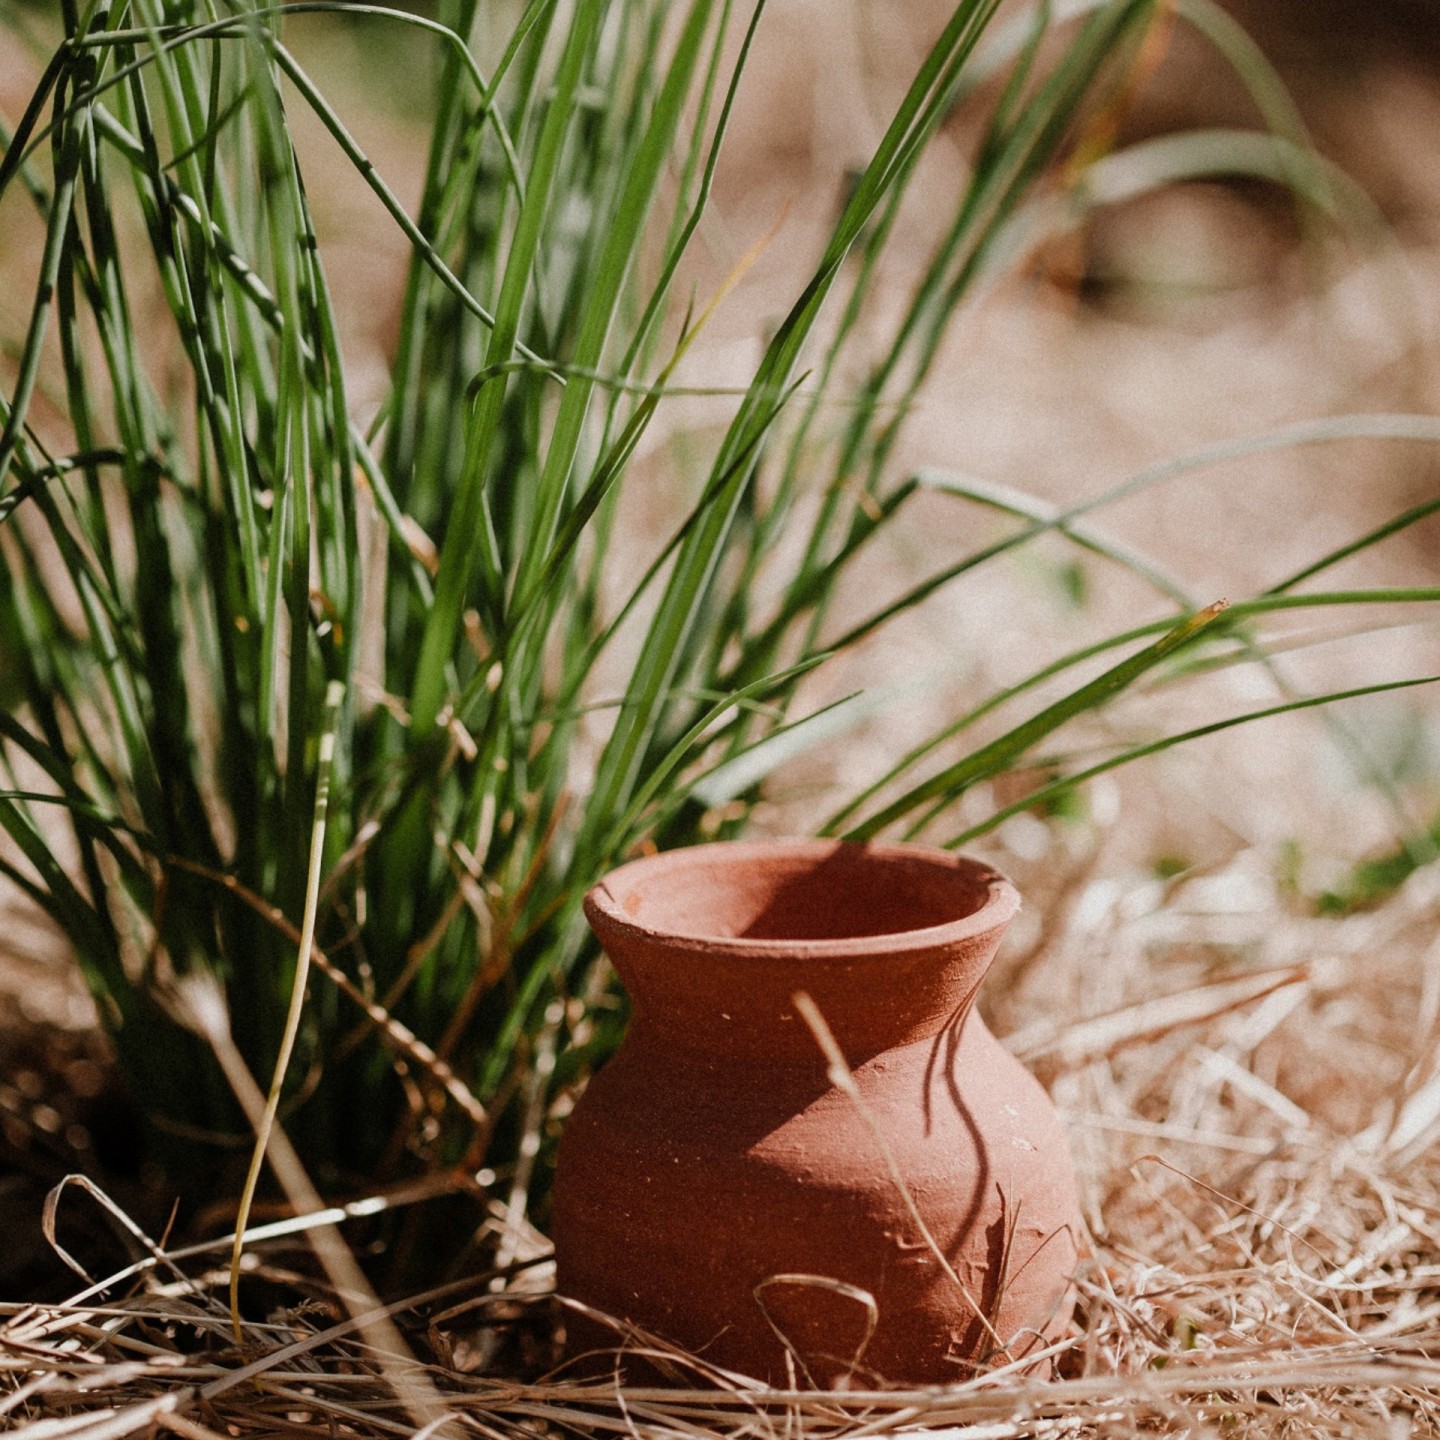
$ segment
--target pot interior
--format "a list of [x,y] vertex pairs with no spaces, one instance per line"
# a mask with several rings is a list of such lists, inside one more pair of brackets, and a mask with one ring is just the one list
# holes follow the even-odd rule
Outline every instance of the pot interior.
[[648,930],[703,939],[805,941],[868,937],[928,929],[962,920],[982,909],[990,898],[993,871],[935,852],[836,844],[823,846],[703,846],[667,854],[660,865],[641,862],[613,875],[606,887],[623,918]]

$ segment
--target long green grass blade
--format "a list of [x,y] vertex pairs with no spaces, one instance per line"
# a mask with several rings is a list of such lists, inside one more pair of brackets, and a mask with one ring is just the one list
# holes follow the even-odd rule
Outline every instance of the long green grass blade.
[[913,787],[867,819],[845,831],[845,840],[866,840],[890,824],[939,796],[956,797],[971,785],[1009,766],[1046,736],[1076,716],[1104,705],[1144,674],[1204,633],[1227,609],[1223,600],[1201,610],[1166,631],[1160,638],[962,760]]
[[1231,716],[1141,745],[1130,747],[1107,759],[1038,787],[1019,800],[997,810],[984,821],[961,832],[945,842],[945,848],[958,848],[991,831],[1018,813],[1053,803],[1100,775],[1184,743],[1255,721],[1362,697],[1398,691],[1440,682],[1440,676],[1422,676],[1381,683],[1292,700]]

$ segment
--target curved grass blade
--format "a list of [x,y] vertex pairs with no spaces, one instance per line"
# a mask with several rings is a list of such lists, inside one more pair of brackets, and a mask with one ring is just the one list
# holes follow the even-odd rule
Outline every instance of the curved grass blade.
[[[137,30],[111,30],[78,38],[73,48],[80,53],[90,48],[127,45],[143,38],[152,42],[152,52],[115,69],[103,79],[78,89],[70,104],[87,107],[108,90],[157,63],[166,53],[210,39],[246,39],[258,21],[301,13],[345,13],[383,17],[445,37],[482,98],[482,116],[496,131],[517,192],[523,193],[524,181],[519,159],[498,108],[491,103],[491,90],[461,37],[443,23],[418,15],[382,6],[348,3],[344,0],[299,0],[293,4],[265,7],[198,25]],[[489,326],[494,319],[452,271],[400,204],[331,107],[288,51],[275,41],[276,58],[410,242],[416,253],[468,309]],[[33,134],[33,120],[21,143],[12,143],[0,163],[0,196],[15,171],[50,132],[50,125]],[[55,82],[47,71],[31,102],[33,107]],[[546,363],[522,344],[516,347],[535,363]],[[61,68],[71,59],[63,49],[52,63]]]
[[[1022,680],[1000,690],[913,748],[882,776],[829,818],[819,833],[833,835],[856,810],[925,755],[1012,700],[1064,672],[1108,652],[1162,632],[1173,624],[1173,617],[1150,622],[1081,646],[1038,668]],[[1223,628],[1227,630],[1249,618],[1283,610],[1332,607],[1348,605],[1434,603],[1440,600],[1440,587],[1326,592],[1296,596],[1267,595],[1248,601],[1232,602],[1228,607]],[[1265,653],[1248,644],[1225,661],[1262,661]]]
[[955,764],[915,786],[863,822],[844,832],[845,840],[865,840],[922,805],[943,795],[953,798],[978,781],[1000,772],[1028,751],[1039,740],[1079,714],[1102,707],[1148,671],[1203,634],[1228,608],[1223,600],[1202,609],[1166,631],[1161,638]]
[[1177,745],[1257,720],[1361,697],[1429,685],[1440,681],[1440,676],[1426,676],[1382,683],[1293,700],[1232,716],[1139,746],[1135,746],[1075,773],[1040,786],[1021,799],[998,810],[983,822],[966,830],[944,842],[944,849],[957,848],[992,830],[1014,815],[1062,798],[1091,779],[1141,758],[1158,753]]
[[1151,558],[1092,529],[1066,520],[1064,510],[1011,487],[971,476],[960,477],[929,469],[918,472],[914,479],[919,487],[933,492],[951,495],[1058,532],[1079,546],[1122,567],[1143,580],[1159,593],[1184,608],[1193,608],[1193,601],[1174,579],[1160,570]]
[[931,575],[827,643],[824,648],[832,652],[843,651],[958,577],[1038,536],[1070,524],[1092,512],[1117,503],[1154,486],[1202,470],[1273,451],[1350,439],[1440,442],[1440,416],[1375,413],[1300,422],[1234,441],[1225,441],[1146,468],[1118,484],[1043,521],[1037,521]]

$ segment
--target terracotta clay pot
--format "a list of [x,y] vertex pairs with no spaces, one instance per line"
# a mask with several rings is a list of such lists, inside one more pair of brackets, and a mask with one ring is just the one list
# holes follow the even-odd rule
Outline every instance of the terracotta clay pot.
[[[568,1122],[558,1159],[553,1216],[560,1293],[636,1325],[718,1365],[773,1384],[935,1383],[965,1378],[982,1362],[1021,1357],[1058,1336],[1069,1320],[1080,1226],[1068,1145],[1048,1096],[987,1030],[972,1001],[1020,897],[1008,880],[979,862],[939,851],[900,845],[760,841],[699,846],[636,861],[613,872],[586,897],[586,914],[633,999],[633,1019],[621,1049],[591,1083]],[[854,1089],[834,1083],[815,1035],[792,998],[810,995],[848,1063]],[[618,1339],[580,1317],[571,1324],[571,1352]]]

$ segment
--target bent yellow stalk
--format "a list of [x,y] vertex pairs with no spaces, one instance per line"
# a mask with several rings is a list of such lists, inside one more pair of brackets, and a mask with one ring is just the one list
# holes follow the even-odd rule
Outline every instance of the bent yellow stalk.
[[243,1238],[276,1115],[284,1079],[299,1029],[315,932],[331,774],[339,715],[346,687],[338,680],[327,685],[323,725],[317,757],[317,776],[308,872],[298,954],[286,1022],[237,1215],[230,1267],[229,1300],[232,1325],[237,1344],[243,1339],[239,1309],[238,1294]]

